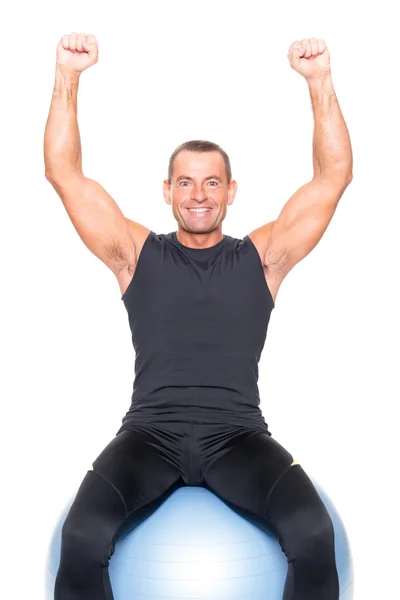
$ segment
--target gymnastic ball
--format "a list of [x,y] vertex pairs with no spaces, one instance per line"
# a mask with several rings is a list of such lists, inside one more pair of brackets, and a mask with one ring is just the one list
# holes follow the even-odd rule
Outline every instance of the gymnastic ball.
[[[116,543],[115,552],[110,561],[109,570],[114,600],[192,600],[212,599],[225,600],[282,600],[287,569],[287,560],[275,536],[254,524],[205,488],[186,486],[176,490],[148,517]],[[353,569],[350,549],[344,526],[331,501],[317,484],[313,482],[332,519],[335,533],[335,549],[340,588],[340,600],[351,600],[353,596]],[[60,560],[61,530],[72,500],[58,522],[51,541],[46,569],[46,600],[53,600],[55,578]]]

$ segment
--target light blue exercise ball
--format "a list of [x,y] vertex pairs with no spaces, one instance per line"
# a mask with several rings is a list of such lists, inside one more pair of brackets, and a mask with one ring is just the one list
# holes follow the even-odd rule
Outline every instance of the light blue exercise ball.
[[[110,561],[109,572],[115,600],[192,600],[282,600],[284,586],[287,570],[287,560],[275,536],[271,533],[266,532],[233,509],[206,488],[186,486],[175,490],[153,513],[116,543],[115,553]],[[353,600],[353,570],[350,548],[344,526],[332,503],[323,491],[313,482],[330,515],[334,525],[336,561],[340,586],[340,600]],[[61,530],[72,500],[58,522],[51,541],[46,571],[46,600],[54,600],[54,584],[60,558]]]

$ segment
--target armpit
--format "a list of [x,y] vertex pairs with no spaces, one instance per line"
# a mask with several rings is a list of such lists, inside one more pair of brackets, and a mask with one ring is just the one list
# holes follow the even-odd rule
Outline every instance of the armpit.
[[267,275],[285,275],[287,270],[287,266],[289,262],[289,255],[284,249],[277,251],[276,249],[268,248],[265,255],[264,260],[264,268]]
[[132,276],[134,272],[136,267],[137,260],[136,255],[136,251],[131,247],[129,250],[121,245],[119,242],[114,242],[106,248],[106,252],[108,256],[114,264],[116,268],[117,272],[125,271]]

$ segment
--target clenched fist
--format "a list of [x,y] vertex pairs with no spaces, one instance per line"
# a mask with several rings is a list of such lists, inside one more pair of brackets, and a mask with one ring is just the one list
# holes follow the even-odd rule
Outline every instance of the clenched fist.
[[330,73],[330,57],[328,48],[323,40],[314,38],[310,38],[293,42],[289,48],[288,57],[291,67],[302,75],[308,80],[315,79],[322,79]]
[[69,35],[64,35],[59,42],[57,48],[57,65],[61,67],[64,71],[68,71],[79,74],[97,62],[98,58],[98,43],[96,37],[93,35],[80,34],[76,33],[72,33]]

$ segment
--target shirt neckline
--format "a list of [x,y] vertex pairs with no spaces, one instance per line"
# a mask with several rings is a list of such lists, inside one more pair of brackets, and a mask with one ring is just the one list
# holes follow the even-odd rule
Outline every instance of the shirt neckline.
[[201,253],[210,252],[216,250],[224,243],[226,239],[226,235],[223,235],[223,238],[216,244],[212,246],[205,248],[194,248],[186,246],[182,244],[179,241],[177,237],[177,232],[175,231],[173,232],[172,233],[172,238],[174,241],[178,246],[186,251],[197,253]]

